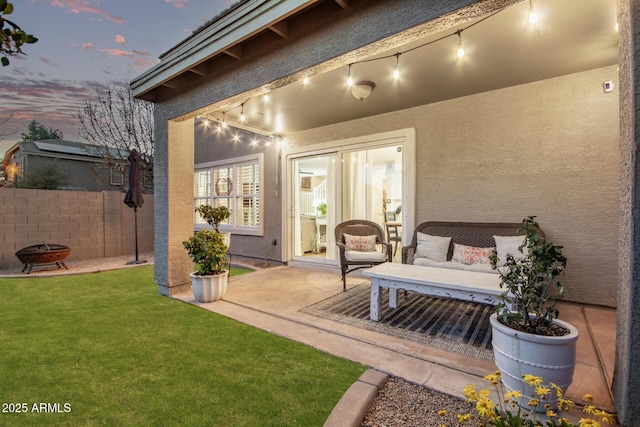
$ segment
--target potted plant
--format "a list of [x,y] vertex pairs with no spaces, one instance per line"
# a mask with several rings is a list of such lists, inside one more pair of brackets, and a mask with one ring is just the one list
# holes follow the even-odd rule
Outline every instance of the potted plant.
[[499,272],[501,282],[500,286],[505,289],[496,313],[490,317],[495,362],[502,373],[502,381],[510,391],[524,391],[522,405],[526,406],[533,391],[522,379],[523,374],[529,374],[544,378],[559,387],[565,392],[567,387],[571,384],[576,360],[576,343],[579,335],[577,329],[571,325],[557,319],[559,313],[555,303],[563,296],[563,288],[559,280],[559,276],[566,266],[567,259],[562,252],[563,247],[547,241],[534,217],[524,218],[520,232],[524,233],[518,254],[507,254],[503,266],[498,266],[500,259],[495,251],[491,258],[491,267]]
[[187,240],[182,242],[183,246],[187,250],[192,261],[197,264],[197,270],[190,274],[194,296],[199,302],[209,302],[216,301],[222,298],[226,291],[228,280],[227,262],[226,257],[228,248],[224,243],[221,234],[215,230],[206,229],[198,231]]
[[230,233],[221,233],[219,228],[221,223],[227,220],[231,214],[230,210],[226,206],[218,205],[215,208],[209,205],[200,205],[194,210],[210,225],[211,225],[216,232],[221,234],[224,242],[227,247],[230,245]]
[[327,206],[325,202],[321,202],[317,207],[317,211],[319,212],[319,216],[326,216],[327,208]]

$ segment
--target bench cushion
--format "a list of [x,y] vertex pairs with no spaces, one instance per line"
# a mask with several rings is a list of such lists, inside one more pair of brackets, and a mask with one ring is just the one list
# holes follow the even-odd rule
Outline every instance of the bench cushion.
[[417,244],[415,256],[417,258],[425,258],[437,261],[446,261],[451,239],[451,237],[447,237],[435,236],[423,233],[417,232]]
[[414,258],[414,265],[421,266],[443,268],[456,270],[469,271],[498,274],[497,271],[492,269],[490,264],[473,264],[469,265],[456,262],[452,261],[446,261],[440,262],[425,258]]

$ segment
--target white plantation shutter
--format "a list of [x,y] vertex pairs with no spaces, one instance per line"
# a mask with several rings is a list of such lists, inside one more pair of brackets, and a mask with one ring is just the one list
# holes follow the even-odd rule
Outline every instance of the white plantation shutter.
[[[261,197],[262,156],[254,156],[248,161],[246,157],[234,163],[216,164],[210,167],[196,169],[195,174],[194,201],[196,207],[203,204],[208,204],[212,206],[226,206],[231,212],[231,216],[227,221],[222,223],[224,231],[257,235],[261,235],[262,231],[261,216]],[[203,227],[206,223],[196,214],[195,222],[197,226]]]

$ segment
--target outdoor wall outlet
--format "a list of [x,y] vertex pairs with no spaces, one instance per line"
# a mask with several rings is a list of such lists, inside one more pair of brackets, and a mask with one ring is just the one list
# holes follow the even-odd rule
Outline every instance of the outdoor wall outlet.
[[275,245],[273,246],[277,245],[277,239],[273,239],[272,241],[272,245]]
[[607,81],[603,83],[604,91],[607,93],[612,92],[614,88],[614,84],[613,81]]

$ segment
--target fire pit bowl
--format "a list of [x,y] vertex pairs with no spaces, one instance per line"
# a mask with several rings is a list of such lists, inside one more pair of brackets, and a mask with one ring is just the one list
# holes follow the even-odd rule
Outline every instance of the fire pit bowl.
[[44,243],[23,248],[16,252],[15,254],[20,261],[24,266],[22,272],[26,271],[28,275],[32,270],[35,264],[41,265],[48,264],[54,264],[59,268],[63,267],[68,269],[64,263],[64,259],[68,256],[71,250],[69,247],[57,244],[48,244]]

